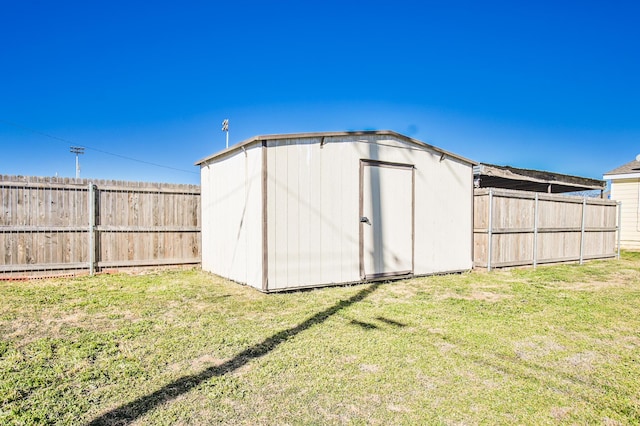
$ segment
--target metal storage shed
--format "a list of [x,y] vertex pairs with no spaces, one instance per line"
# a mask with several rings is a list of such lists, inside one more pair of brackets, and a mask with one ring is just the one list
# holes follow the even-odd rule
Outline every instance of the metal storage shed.
[[257,136],[197,162],[201,169],[202,243],[202,269],[267,292],[354,282],[469,270],[472,266],[473,228],[473,161],[391,131],[363,131]]

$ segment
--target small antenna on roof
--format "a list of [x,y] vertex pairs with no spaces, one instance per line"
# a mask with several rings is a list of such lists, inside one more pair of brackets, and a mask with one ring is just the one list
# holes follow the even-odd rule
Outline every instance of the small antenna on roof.
[[230,147],[229,146],[229,121],[228,119],[224,119],[222,123],[222,131],[225,132],[226,132],[226,148]]

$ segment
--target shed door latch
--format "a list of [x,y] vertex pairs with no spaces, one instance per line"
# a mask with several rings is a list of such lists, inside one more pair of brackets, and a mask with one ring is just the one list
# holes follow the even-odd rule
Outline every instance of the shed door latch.
[[360,222],[362,223],[366,223],[370,225],[371,225],[371,223],[367,217],[362,216],[361,218],[360,216]]

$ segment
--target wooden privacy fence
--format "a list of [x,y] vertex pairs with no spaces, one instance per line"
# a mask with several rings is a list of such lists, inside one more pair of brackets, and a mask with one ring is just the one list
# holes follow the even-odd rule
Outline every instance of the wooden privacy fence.
[[199,264],[201,260],[200,223],[200,186],[189,185],[61,178],[47,178],[12,176],[0,176],[0,279],[87,273],[108,269],[155,266]]
[[591,259],[619,257],[619,208],[615,201],[584,197],[567,196],[490,188],[488,189],[476,189],[474,193],[474,267],[486,268],[516,266],[575,261],[581,262]]

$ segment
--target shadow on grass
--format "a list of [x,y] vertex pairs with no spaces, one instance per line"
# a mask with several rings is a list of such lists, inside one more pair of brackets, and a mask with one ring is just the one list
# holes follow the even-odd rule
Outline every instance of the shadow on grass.
[[366,330],[370,330],[379,328],[377,326],[373,324],[360,321],[356,320],[351,320],[350,323],[351,324],[358,326]]
[[376,318],[376,319],[389,325],[391,325],[397,327],[406,327],[406,324],[402,323],[383,317],[380,316]]
[[91,421],[88,425],[125,425],[134,421],[156,407],[188,392],[209,379],[230,373],[245,365],[253,359],[264,356],[286,341],[316,324],[320,324],[336,313],[364,299],[376,290],[382,284],[374,283],[363,289],[350,298],[339,302],[333,306],[308,318],[297,326],[279,332],[257,344],[246,349],[221,365],[208,368],[199,373],[183,377],[150,394],[141,397],[135,400],[105,413]]

